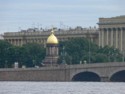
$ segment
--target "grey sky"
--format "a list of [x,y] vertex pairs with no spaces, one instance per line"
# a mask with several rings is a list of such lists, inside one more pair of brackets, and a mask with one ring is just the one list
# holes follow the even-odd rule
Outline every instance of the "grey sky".
[[7,32],[12,32],[19,31],[19,28],[24,29],[30,28],[32,27],[36,27],[51,28],[52,25],[59,27],[59,28],[68,27],[83,26],[81,27],[97,26],[98,18],[103,17],[112,17],[116,16],[125,15],[125,0],[0,0],[0,33]]

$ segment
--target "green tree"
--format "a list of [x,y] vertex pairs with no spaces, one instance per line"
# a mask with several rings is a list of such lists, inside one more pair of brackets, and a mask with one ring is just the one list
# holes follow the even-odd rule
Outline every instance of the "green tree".
[[33,67],[35,65],[40,65],[45,56],[45,47],[44,49],[43,45],[34,43],[26,44],[21,47],[20,46],[16,46],[12,45],[9,43],[5,41],[1,40],[0,41],[0,68],[2,68],[7,67],[12,68],[15,62],[18,62],[20,67],[23,65],[26,65],[28,67]]
[[11,44],[3,40],[0,40],[0,67],[2,68],[7,67],[11,67],[9,66],[11,61],[9,59],[9,54],[8,54],[10,50],[10,48],[13,46]]
[[95,54],[95,58],[93,62],[94,63],[99,63],[104,62],[108,62],[108,56],[105,54],[101,53],[97,53]]
[[79,64],[82,60],[82,62],[86,61],[88,63],[94,63],[109,62],[120,62],[122,59],[122,55],[118,49],[113,49],[115,48],[106,46],[102,48],[103,47],[98,48],[100,47],[90,41],[84,38],[76,38],[66,41],[60,42],[60,52],[62,52],[62,48],[65,47],[65,50],[67,53],[72,59],[72,64]]
[[[68,55],[72,57],[72,64],[79,64],[81,60],[84,61],[85,60],[90,63],[90,61],[93,62],[91,61],[93,57],[93,53],[94,53],[98,50],[98,46],[90,41],[86,40],[88,39],[82,38],[75,38],[67,41],[65,41],[60,43],[60,44],[62,48],[62,44],[65,48],[65,50],[68,54]],[[62,49],[59,50],[62,51]]]
[[106,46],[104,47],[99,49],[98,52],[98,53],[102,53],[106,55],[108,59],[107,62],[121,62],[122,60],[123,55],[121,54],[119,49],[114,48],[112,47]]
[[[23,58],[22,58],[24,54],[23,53],[22,47],[18,46],[14,46],[10,47],[10,49],[8,55],[9,53],[9,60],[12,62],[11,65],[15,65],[13,64],[16,62],[20,63],[19,64],[19,68],[22,64],[23,60]],[[13,66],[11,66],[11,67],[12,67]]]
[[40,65],[45,56],[45,47],[44,49],[43,45],[34,43],[30,43],[23,45],[22,49],[23,53],[22,58],[23,65],[26,65],[28,67],[32,67],[36,65]]

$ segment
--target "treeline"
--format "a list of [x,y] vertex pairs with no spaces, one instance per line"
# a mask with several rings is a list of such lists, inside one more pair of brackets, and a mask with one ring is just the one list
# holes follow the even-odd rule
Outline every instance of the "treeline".
[[116,48],[106,46],[102,48],[103,47],[100,47],[92,42],[84,38],[75,38],[67,41],[61,42],[60,41],[60,45],[63,47],[61,47],[61,51],[59,52],[64,52],[65,54],[60,57],[62,60],[62,56],[64,59],[64,56],[66,61],[69,65],[69,63],[73,64],[88,63],[95,63],[110,62],[122,62],[124,59],[123,55],[120,53],[119,49],[114,49]]
[[27,67],[34,67],[36,65],[40,65],[45,56],[45,47],[44,49],[43,45],[34,43],[26,44],[22,46],[16,46],[12,45],[9,43],[5,41],[1,40],[0,41],[0,66],[1,68],[5,68],[5,67],[9,68],[13,67],[15,62],[18,62],[19,63],[19,67],[22,67],[24,65]]
[[[58,62],[60,64],[66,62],[64,63],[71,64],[89,63],[94,63],[111,62],[122,62],[124,59],[123,55],[122,55],[118,49],[113,49],[115,48],[106,46],[102,48],[98,46],[90,41],[84,38],[76,38],[66,41],[60,42],[59,47],[59,54],[60,56]],[[19,63],[19,67],[21,67],[24,65],[27,67],[34,67],[35,65],[40,66],[41,66],[42,61],[45,57],[46,52],[45,52],[46,50],[42,44],[30,43],[26,44],[22,46],[16,46],[12,45],[9,43],[3,40],[0,40],[0,68],[9,68],[13,67],[14,63],[17,62]]]

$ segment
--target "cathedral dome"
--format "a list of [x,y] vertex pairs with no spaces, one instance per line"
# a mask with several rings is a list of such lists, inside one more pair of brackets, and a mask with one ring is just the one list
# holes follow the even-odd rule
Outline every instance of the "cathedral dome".
[[56,36],[54,35],[54,31],[52,30],[50,35],[47,40],[47,44],[58,44],[58,40]]

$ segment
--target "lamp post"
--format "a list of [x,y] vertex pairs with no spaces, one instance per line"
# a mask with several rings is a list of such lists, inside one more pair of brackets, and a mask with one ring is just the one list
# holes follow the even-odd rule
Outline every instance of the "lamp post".
[[122,62],[124,62],[124,58],[125,54],[124,49],[123,51]]
[[108,53],[108,62],[110,62],[110,50]]
[[90,40],[91,42],[90,37],[90,31],[88,30],[89,43],[88,47],[89,45],[88,49],[89,47],[88,51],[89,49],[88,53],[89,57],[88,58],[88,63],[92,62],[91,61],[90,58],[91,58],[90,45]]
[[72,57],[70,55],[70,65],[72,65]]
[[33,58],[32,63],[33,61],[33,66],[35,66],[35,60]]
[[116,49],[114,49],[114,62],[116,62],[117,52],[116,54]]
[[65,57],[65,48],[63,46],[62,55],[62,64],[66,65],[64,64],[66,64]]

